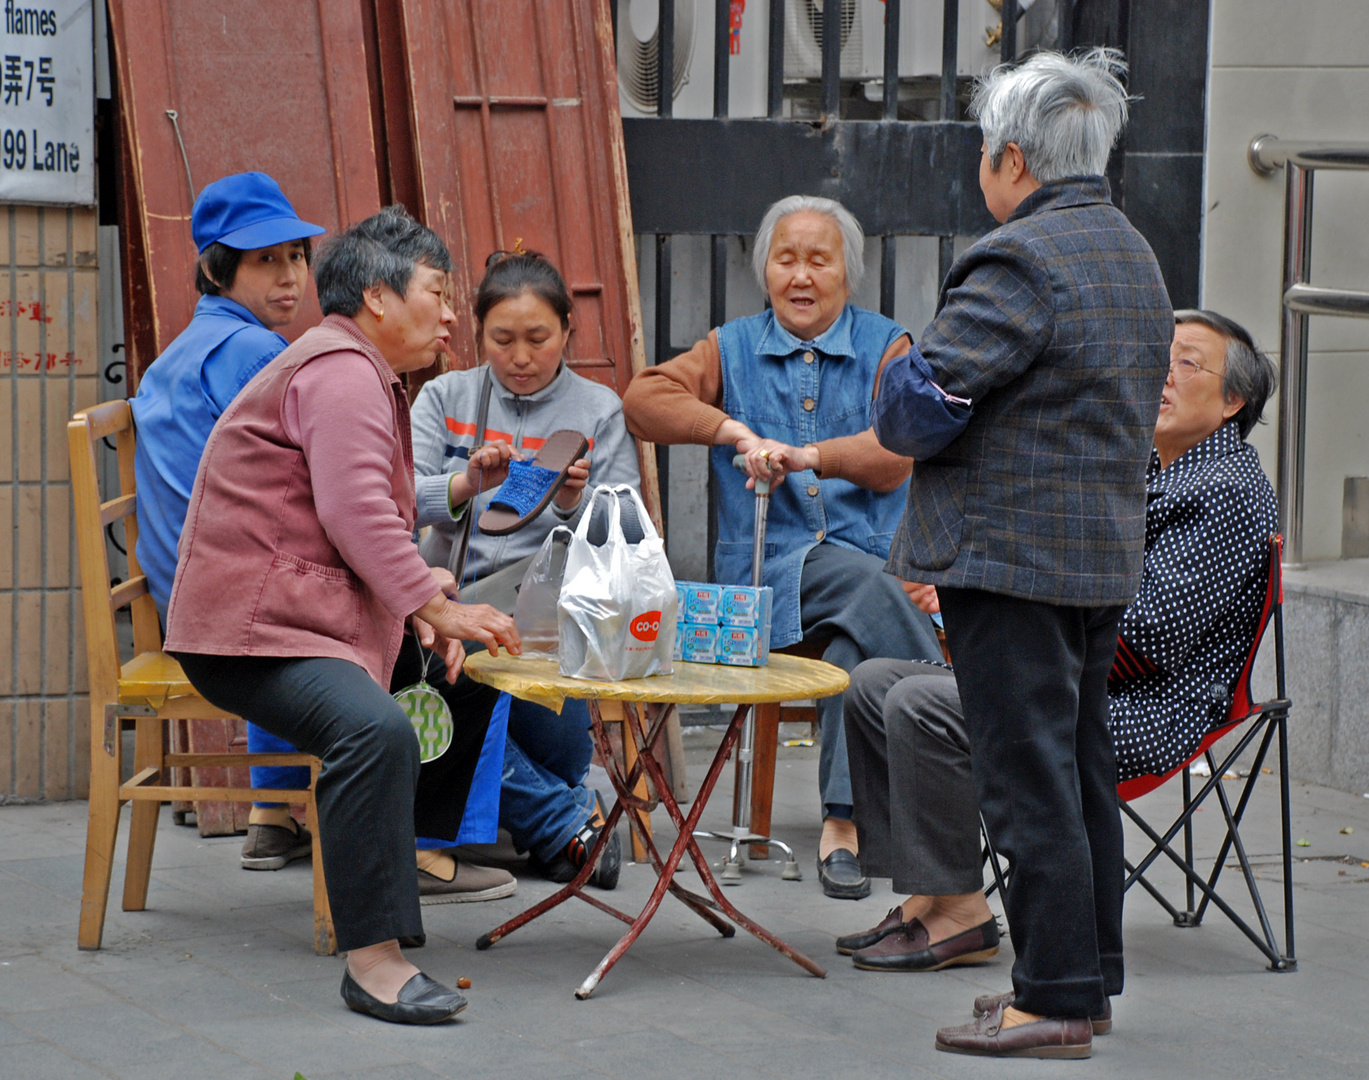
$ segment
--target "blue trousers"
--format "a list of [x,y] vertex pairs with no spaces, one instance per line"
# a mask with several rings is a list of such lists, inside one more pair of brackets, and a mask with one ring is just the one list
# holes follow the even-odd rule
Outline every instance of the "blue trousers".
[[509,832],[517,849],[529,851],[545,862],[555,858],[594,812],[595,794],[584,785],[592,753],[587,703],[568,699],[559,715],[533,702],[514,699],[510,709],[501,792],[500,825]]

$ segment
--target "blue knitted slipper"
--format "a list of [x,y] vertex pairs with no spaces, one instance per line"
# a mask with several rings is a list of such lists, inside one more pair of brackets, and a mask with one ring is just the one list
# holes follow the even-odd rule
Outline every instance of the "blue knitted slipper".
[[520,529],[544,510],[564,482],[571,465],[588,451],[588,442],[581,433],[563,428],[548,437],[531,462],[511,461],[508,476],[485,511],[479,516],[478,525],[483,533],[496,536],[508,535]]

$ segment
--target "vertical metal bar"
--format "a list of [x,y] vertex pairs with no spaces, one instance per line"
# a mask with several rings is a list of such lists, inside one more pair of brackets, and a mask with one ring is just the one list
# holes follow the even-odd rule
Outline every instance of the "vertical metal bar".
[[[710,327],[720,327],[726,322],[727,264],[727,237],[723,235],[713,235],[711,247],[709,321]],[[706,472],[707,499],[706,548],[707,580],[714,580],[714,552],[718,536],[718,523],[713,472],[710,464]]]
[[939,241],[938,253],[939,259],[939,274],[938,281],[939,287],[944,283],[954,262],[954,236],[940,236]]
[[956,100],[958,61],[958,38],[959,0],[944,0],[942,36],[943,40],[940,104],[940,120],[953,122],[956,118]]
[[823,38],[822,45],[821,96],[823,120],[828,122],[840,119],[840,72],[842,0],[825,0],[822,15]]
[[784,51],[785,0],[770,0],[770,12],[768,46],[767,93],[767,114],[770,119],[781,118],[783,106]]
[[880,313],[888,318],[894,319],[896,275],[896,237],[892,235],[882,236],[881,249],[880,305]]
[[715,118],[727,117],[729,110],[730,49],[731,41],[730,24],[731,0],[715,0],[714,67],[713,94],[714,99],[713,114]]
[[1074,48],[1074,0],[1057,0],[1057,40],[1056,47],[1058,51],[1067,52]]
[[884,52],[883,120],[897,120],[899,77],[899,61],[901,0],[885,0]]
[[[1305,449],[1305,429],[1308,325],[1307,316],[1284,307],[1281,323],[1278,452],[1278,495],[1280,524],[1286,539],[1284,562],[1288,566],[1300,566],[1303,561],[1303,512]],[[1290,286],[1308,281],[1310,267],[1313,202],[1313,173],[1289,161],[1286,165],[1285,226],[1282,292],[1286,293]]]
[[672,117],[674,88],[675,28],[675,0],[658,0],[658,101],[657,116]]
[[1017,50],[1017,24],[1019,13],[1018,0],[1003,0],[1001,12],[1002,18],[1002,33],[1000,45],[1000,57],[1002,62],[1010,62],[1016,58]]
[[[671,235],[658,233],[656,240],[655,295],[655,363],[661,363],[672,358],[671,339]],[[668,528],[669,484],[669,460],[668,447],[657,445],[656,450],[659,488],[662,512]]]
[[[1193,845],[1192,814],[1188,813],[1192,802],[1191,775],[1186,765],[1181,771],[1182,802],[1185,816],[1184,825],[1184,863],[1189,867],[1194,866]],[[1195,910],[1195,892],[1193,878],[1185,874],[1186,896],[1185,912],[1191,918]]]

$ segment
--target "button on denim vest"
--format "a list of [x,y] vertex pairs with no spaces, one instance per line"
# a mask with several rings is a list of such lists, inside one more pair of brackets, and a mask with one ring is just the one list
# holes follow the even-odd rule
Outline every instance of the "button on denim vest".
[[[803,342],[778,325],[771,310],[728,322],[718,330],[725,412],[761,436],[796,446],[864,432],[869,426],[869,411],[880,360],[890,345],[907,331],[887,318],[848,304],[832,327],[814,341]],[[774,589],[771,647],[780,648],[801,640],[800,589],[804,558],[817,543],[829,542],[885,558],[906,502],[907,482],[886,494],[869,491],[842,479],[819,479],[813,470],[792,473],[771,491],[762,582]],[[714,570],[719,583],[750,584],[755,495],[745,487],[746,475],[733,467],[734,446],[715,446],[710,453],[719,520]]]

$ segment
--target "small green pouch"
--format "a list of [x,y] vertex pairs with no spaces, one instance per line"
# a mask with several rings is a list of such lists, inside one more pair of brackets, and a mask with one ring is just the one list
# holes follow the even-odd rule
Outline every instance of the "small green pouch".
[[421,763],[428,763],[441,757],[449,748],[453,740],[454,722],[449,706],[438,690],[427,683],[428,653],[424,651],[424,674],[420,681],[395,693],[394,697],[409,718],[419,743]]

